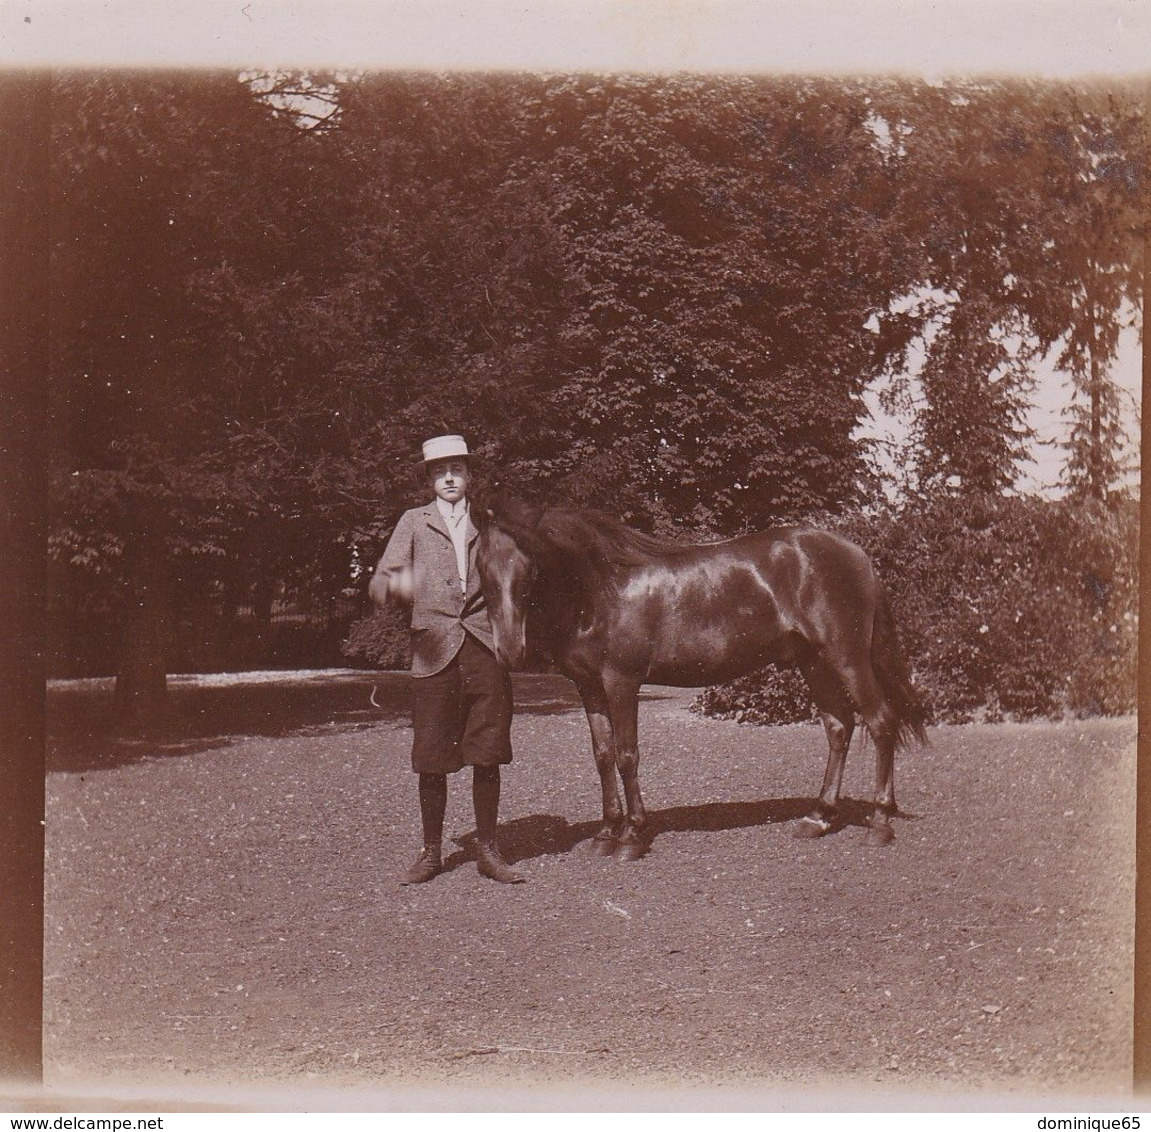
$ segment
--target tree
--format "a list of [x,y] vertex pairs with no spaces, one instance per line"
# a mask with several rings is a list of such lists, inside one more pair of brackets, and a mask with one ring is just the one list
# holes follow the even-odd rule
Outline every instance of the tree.
[[[123,637],[116,693],[127,726],[143,725],[163,713],[167,639],[177,596],[212,575],[199,564],[235,553],[238,533],[284,507],[278,493],[295,488],[289,465],[305,480],[324,473],[316,456],[331,432],[309,416],[307,385],[324,337],[305,335],[323,320],[303,279],[322,283],[323,254],[332,226],[315,204],[324,198],[316,138],[266,104],[233,73],[195,77],[151,75],[61,76],[54,82],[52,263],[57,330],[52,365],[54,491],[62,520],[50,543],[65,586],[70,572],[103,578],[117,591],[123,610]],[[308,457],[290,451],[290,430],[310,433]],[[301,202],[315,213],[311,227],[298,225]],[[274,334],[287,325],[293,329],[286,342]]]
[[1148,169],[1142,110],[1132,92],[1109,93],[1069,91],[1058,135],[1066,162],[1060,195],[1065,204],[1066,238],[1059,242],[1055,259],[1060,275],[1063,320],[1066,324],[1057,365],[1070,375],[1072,390],[1065,481],[1072,492],[1103,500],[1122,477],[1124,440],[1122,395],[1108,371],[1116,356],[1122,328],[1138,321],[1141,302]]
[[[917,479],[922,489],[984,493],[1010,488],[1028,435],[1025,421],[1036,362],[1062,341],[1058,364],[1071,371],[1077,385],[1093,387],[1084,435],[1104,443],[1100,425],[1107,415],[1099,367],[1113,356],[1123,312],[1135,293],[1140,250],[1134,215],[1142,163],[1136,106],[1120,94],[1037,83],[984,81],[944,86],[895,83],[877,89],[872,105],[887,134],[889,160],[902,185],[899,230],[909,250],[919,252],[918,290],[902,298],[905,340],[923,345],[922,399],[917,412]],[[906,378],[896,381],[895,395],[906,395]]]
[[537,130],[543,154],[533,153],[526,175],[542,187],[561,236],[570,272],[583,284],[583,303],[569,312],[561,337],[574,345],[569,378],[555,396],[567,419],[547,472],[582,503],[611,496],[633,522],[654,514],[655,524],[732,532],[843,504],[858,496],[862,453],[851,435],[862,411],[860,395],[879,365],[875,336],[866,327],[890,294],[905,287],[885,224],[889,186],[854,93],[835,84],[694,78],[660,80],[556,80],[545,89]]
[[749,80],[387,77],[354,83],[345,93],[339,134],[360,193],[353,222],[360,227],[344,288],[358,307],[343,363],[365,390],[362,411],[391,427],[365,443],[370,463],[396,483],[422,430],[465,417],[509,478],[585,503],[608,499],[630,520],[731,532],[854,499],[864,467],[853,431],[862,410],[860,394],[881,361],[869,320],[910,284],[885,212],[893,189],[855,96],[829,83],[772,84]]

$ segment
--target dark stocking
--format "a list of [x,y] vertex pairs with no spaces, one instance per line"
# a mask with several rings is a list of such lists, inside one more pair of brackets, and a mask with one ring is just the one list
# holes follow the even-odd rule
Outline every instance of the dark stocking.
[[442,840],[447,798],[447,776],[443,774],[421,773],[419,777],[419,796],[425,846],[439,848]]
[[489,844],[494,841],[497,826],[500,791],[500,771],[498,765],[489,767],[474,766],[473,771],[473,798],[475,813],[477,839],[480,843]]

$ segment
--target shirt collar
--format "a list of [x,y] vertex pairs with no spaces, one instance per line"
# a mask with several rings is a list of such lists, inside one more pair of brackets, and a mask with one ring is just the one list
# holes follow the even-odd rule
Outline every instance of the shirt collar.
[[445,522],[452,522],[459,524],[468,514],[468,501],[466,497],[454,505],[436,496],[434,501]]

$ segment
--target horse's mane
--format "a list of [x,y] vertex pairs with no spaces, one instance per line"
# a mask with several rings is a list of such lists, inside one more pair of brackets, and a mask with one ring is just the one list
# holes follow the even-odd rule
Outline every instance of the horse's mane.
[[590,565],[602,568],[640,566],[681,553],[686,549],[682,544],[630,528],[616,518],[598,510],[555,507],[544,511],[536,527],[536,532],[567,557],[585,560]]
[[499,524],[513,532],[522,532],[570,564],[609,573],[613,568],[644,565],[682,553],[688,548],[682,544],[633,529],[614,517],[601,511],[560,506],[543,507],[516,497],[503,497],[499,502],[493,516]]

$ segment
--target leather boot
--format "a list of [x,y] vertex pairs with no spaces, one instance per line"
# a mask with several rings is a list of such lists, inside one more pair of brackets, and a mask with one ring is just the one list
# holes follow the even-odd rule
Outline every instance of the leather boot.
[[443,871],[441,846],[437,845],[429,845],[424,847],[416,861],[409,869],[401,881],[401,885],[412,885],[425,883],[432,880]]
[[476,849],[477,867],[480,874],[501,883],[512,884],[525,883],[525,878],[517,872],[513,871],[503,859],[493,842],[476,842]]

